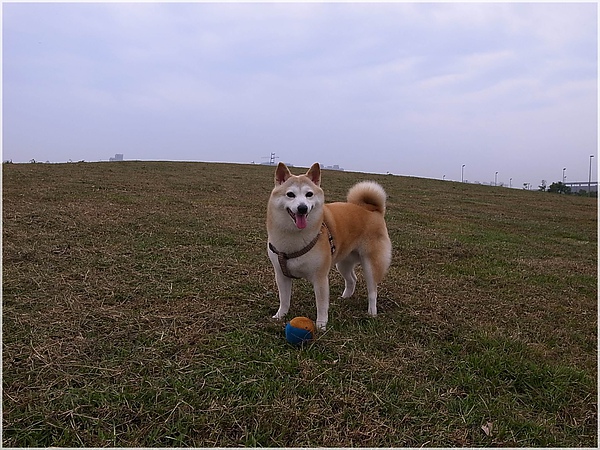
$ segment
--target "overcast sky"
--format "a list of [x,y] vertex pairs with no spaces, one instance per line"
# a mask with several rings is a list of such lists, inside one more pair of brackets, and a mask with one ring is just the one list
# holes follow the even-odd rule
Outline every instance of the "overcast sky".
[[247,4],[3,3],[3,160],[52,162],[105,160],[119,152],[128,160],[167,160],[265,162],[272,151],[283,161],[306,166],[316,161],[326,165],[338,164],[347,170],[460,180],[462,164],[468,181],[492,182],[498,170],[498,181],[521,187],[523,182],[560,181],[564,167],[567,181],[588,181],[589,155],[594,155],[593,179],[597,180],[598,114],[598,9],[594,3],[461,3],[359,3]]

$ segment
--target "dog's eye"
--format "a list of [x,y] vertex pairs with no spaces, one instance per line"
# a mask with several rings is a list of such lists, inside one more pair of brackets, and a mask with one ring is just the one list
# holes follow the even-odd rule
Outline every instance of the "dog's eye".
[[307,192],[306,195],[306,197],[310,197],[309,198],[313,196],[313,192]]
[[295,198],[295,194],[293,192],[289,192],[286,194],[288,198]]

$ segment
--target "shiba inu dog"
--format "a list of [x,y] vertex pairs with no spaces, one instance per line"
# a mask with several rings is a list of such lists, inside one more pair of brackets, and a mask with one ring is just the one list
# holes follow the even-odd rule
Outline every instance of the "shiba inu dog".
[[368,314],[374,317],[377,313],[377,287],[388,270],[391,260],[391,243],[384,218],[387,194],[380,185],[371,181],[359,182],[348,191],[347,202],[325,204],[324,193],[320,186],[321,180],[320,164],[316,163],[303,175],[292,175],[286,165],[280,162],[275,170],[275,186],[271,193],[267,208],[268,255],[274,268],[280,303],[278,311],[272,318],[282,319],[289,311],[293,278],[305,278],[313,284],[316,299],[317,315],[316,323],[318,328],[325,329],[328,321],[329,297],[329,272],[334,263],[345,280],[345,287],[341,298],[348,298],[353,295],[357,279],[354,267],[361,264],[368,291]]

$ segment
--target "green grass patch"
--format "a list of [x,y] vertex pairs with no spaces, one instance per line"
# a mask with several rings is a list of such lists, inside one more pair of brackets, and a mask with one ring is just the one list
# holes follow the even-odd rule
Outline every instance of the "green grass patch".
[[[569,444],[558,438],[578,427],[573,419],[573,412],[585,409],[591,399],[589,393],[594,391],[596,380],[583,371],[571,367],[547,363],[524,344],[519,341],[485,335],[477,335],[465,342],[453,342],[445,348],[451,367],[440,382],[451,383],[449,389],[454,395],[448,405],[449,413],[458,415],[475,430],[483,423],[492,423],[493,437],[488,442],[493,444],[544,447],[552,447],[564,445],[577,446],[577,439]],[[591,434],[594,429],[593,416],[589,416],[587,425]],[[535,419],[544,414],[549,420],[542,422]],[[487,441],[480,436],[482,445]]]

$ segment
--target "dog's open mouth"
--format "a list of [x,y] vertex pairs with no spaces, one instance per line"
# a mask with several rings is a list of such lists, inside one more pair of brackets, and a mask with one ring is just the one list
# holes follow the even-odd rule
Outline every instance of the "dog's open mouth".
[[292,210],[288,208],[287,210],[289,214],[294,221],[298,229],[304,229],[307,225],[307,218],[308,214],[296,214],[291,211]]

